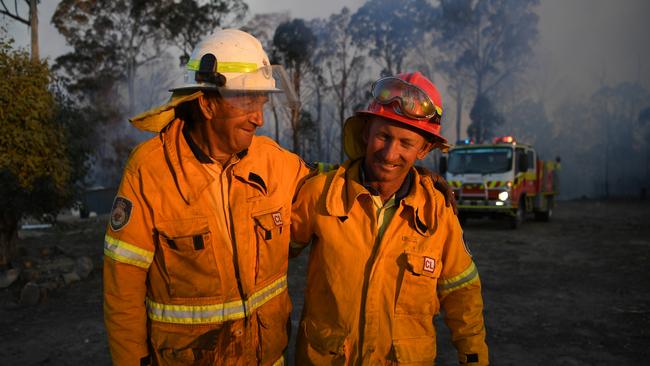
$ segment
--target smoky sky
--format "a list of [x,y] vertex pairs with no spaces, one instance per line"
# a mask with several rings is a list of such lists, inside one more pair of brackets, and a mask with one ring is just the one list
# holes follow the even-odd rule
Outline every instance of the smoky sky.
[[[613,86],[626,82],[637,83],[650,91],[650,47],[648,47],[650,0],[542,0],[537,8],[539,36],[529,68],[525,70],[523,95],[542,102],[547,114],[551,115],[556,108],[569,102],[578,104],[588,100],[593,93],[604,85]],[[346,6],[354,13],[366,0],[345,1],[341,0],[317,1],[291,0],[246,0],[250,7],[250,15],[258,13],[288,13],[290,17],[307,19],[326,18]],[[565,195],[578,196],[584,192],[602,194],[605,180],[614,184],[614,178],[602,178],[612,176],[619,180],[639,182],[643,178],[639,177],[640,162],[635,162],[619,172],[607,175],[598,167],[592,167],[592,173],[566,168],[565,187],[579,187],[570,192],[565,188]],[[58,1],[50,0],[39,3],[39,32],[41,56],[49,58],[51,63],[58,56],[71,50],[65,43],[63,38],[51,24],[50,20]],[[16,41],[17,46],[27,48],[30,41],[27,27],[19,23],[0,18],[0,24],[6,24],[10,34]],[[465,107],[463,111],[460,138],[464,138],[469,119],[469,108]],[[560,117],[552,121],[556,130],[563,131],[569,124],[566,118]],[[453,125],[449,123],[443,130],[447,138],[456,138]],[[578,167],[581,163],[571,160],[572,154],[565,155],[566,166]],[[644,167],[646,182],[650,176],[650,152]],[[439,84],[444,100],[451,102],[443,82]],[[582,160],[596,162],[602,157],[590,156]],[[454,107],[448,115],[448,121],[453,121]],[[566,146],[555,146],[553,150],[566,150]],[[143,88],[156,88],[150,83]],[[591,146],[598,141],[588,141]],[[637,189],[631,186],[630,192]]]
[[[647,43],[650,32],[650,0],[542,0],[538,8],[540,37],[536,49],[535,65],[530,72],[532,77],[538,84],[539,97],[546,98],[552,104],[566,98],[583,98],[589,95],[602,84],[612,84],[624,81],[637,81],[650,89],[650,48]],[[346,6],[354,12],[363,4],[363,0],[333,0],[325,1],[283,0],[248,0],[251,14],[273,12],[288,12],[290,16],[308,19],[316,17],[324,18]],[[58,1],[43,1],[39,6],[40,47],[42,56],[52,60],[57,56],[70,50],[49,21]],[[25,47],[29,44],[29,36],[27,27],[14,21],[0,20],[7,24],[9,32],[15,39],[17,45]]]
[[613,84],[624,81],[638,81],[647,88],[650,87],[650,49],[648,39],[650,32],[650,0],[542,0],[538,13],[540,17],[540,37],[537,49],[537,69],[542,70],[544,82],[552,84],[547,87],[547,97],[556,98],[585,97],[603,84]]

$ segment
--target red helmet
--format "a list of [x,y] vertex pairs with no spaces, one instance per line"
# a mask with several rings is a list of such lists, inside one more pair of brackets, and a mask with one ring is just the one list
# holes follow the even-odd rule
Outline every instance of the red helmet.
[[434,146],[446,150],[449,146],[446,139],[441,135],[442,100],[439,92],[434,84],[419,72],[399,74],[395,76],[382,78],[373,83],[371,90],[373,98],[366,110],[356,112],[354,116],[347,119],[344,126],[344,148],[347,155],[353,159],[365,155],[365,145],[362,138],[362,130],[368,116],[378,116],[409,125],[425,133],[434,142]]

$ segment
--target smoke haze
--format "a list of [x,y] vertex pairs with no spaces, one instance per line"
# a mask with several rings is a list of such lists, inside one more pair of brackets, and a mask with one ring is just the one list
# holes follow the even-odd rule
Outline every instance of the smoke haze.
[[[527,102],[515,112],[506,113],[506,117],[521,118],[535,114],[535,124],[511,121],[499,130],[504,133],[525,125],[535,144],[545,153],[547,159],[561,154],[563,158],[563,197],[618,195],[638,195],[640,188],[650,186],[648,140],[643,138],[643,130],[637,119],[639,109],[650,107],[650,98],[645,98],[644,92],[650,90],[650,49],[648,45],[650,0],[542,0],[537,9],[539,17],[539,37],[531,67],[522,77],[525,81],[523,89],[517,92],[511,104]],[[272,2],[263,0],[249,0],[250,14],[288,12],[292,18],[325,18],[347,6],[353,13],[366,2],[359,0],[351,1],[335,0],[324,2],[318,1],[278,0]],[[43,1],[39,6],[39,21],[41,56],[53,60],[70,49],[50,22],[57,1]],[[610,92],[619,95],[637,94],[637,98],[625,116],[615,115],[614,111],[597,112],[597,101],[611,101],[604,94],[603,87],[611,87]],[[28,48],[29,38],[27,27],[12,21],[0,20],[5,23],[18,46]],[[452,103],[443,87],[443,100],[447,100],[447,123],[454,123]],[[465,134],[469,119],[465,106],[461,134]],[[448,126],[445,133],[450,140],[455,140],[455,128]],[[629,151],[616,146],[624,146],[629,138]],[[602,168],[605,157],[609,161],[606,168]],[[605,144],[612,149],[603,152]],[[597,90],[601,92],[598,97],[593,97]],[[150,105],[154,102],[149,100],[145,104]]]

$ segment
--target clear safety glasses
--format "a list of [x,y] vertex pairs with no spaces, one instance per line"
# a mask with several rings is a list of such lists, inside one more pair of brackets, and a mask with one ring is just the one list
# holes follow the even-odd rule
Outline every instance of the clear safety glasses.
[[400,107],[395,110],[398,113],[410,118],[420,120],[429,120],[433,123],[439,124],[442,112],[441,108],[435,105],[429,96],[420,88],[401,79],[394,77],[385,77],[373,83],[371,90],[372,96],[378,103],[386,105],[396,101]]
[[227,80],[225,88],[220,88],[219,91],[226,101],[234,107],[243,110],[256,110],[264,106],[268,100],[273,104],[279,106],[285,106],[293,107],[298,106],[300,102],[293,89],[286,72],[282,66],[274,65],[259,68],[251,72],[242,72],[238,75],[233,77],[226,74]]

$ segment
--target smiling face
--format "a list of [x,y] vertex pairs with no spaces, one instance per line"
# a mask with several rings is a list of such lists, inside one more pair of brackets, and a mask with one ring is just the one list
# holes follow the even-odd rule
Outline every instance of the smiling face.
[[250,145],[257,129],[263,126],[263,111],[264,105],[268,100],[267,94],[240,94],[213,99],[213,113],[210,119],[218,148],[224,153],[229,154],[233,154],[247,149]]
[[377,182],[401,185],[408,172],[417,160],[423,159],[430,150],[432,144],[427,141],[423,135],[411,129],[403,127],[405,125],[377,116],[373,116],[367,121],[367,126],[364,130],[364,138],[367,142],[365,158],[365,166],[369,180]]

